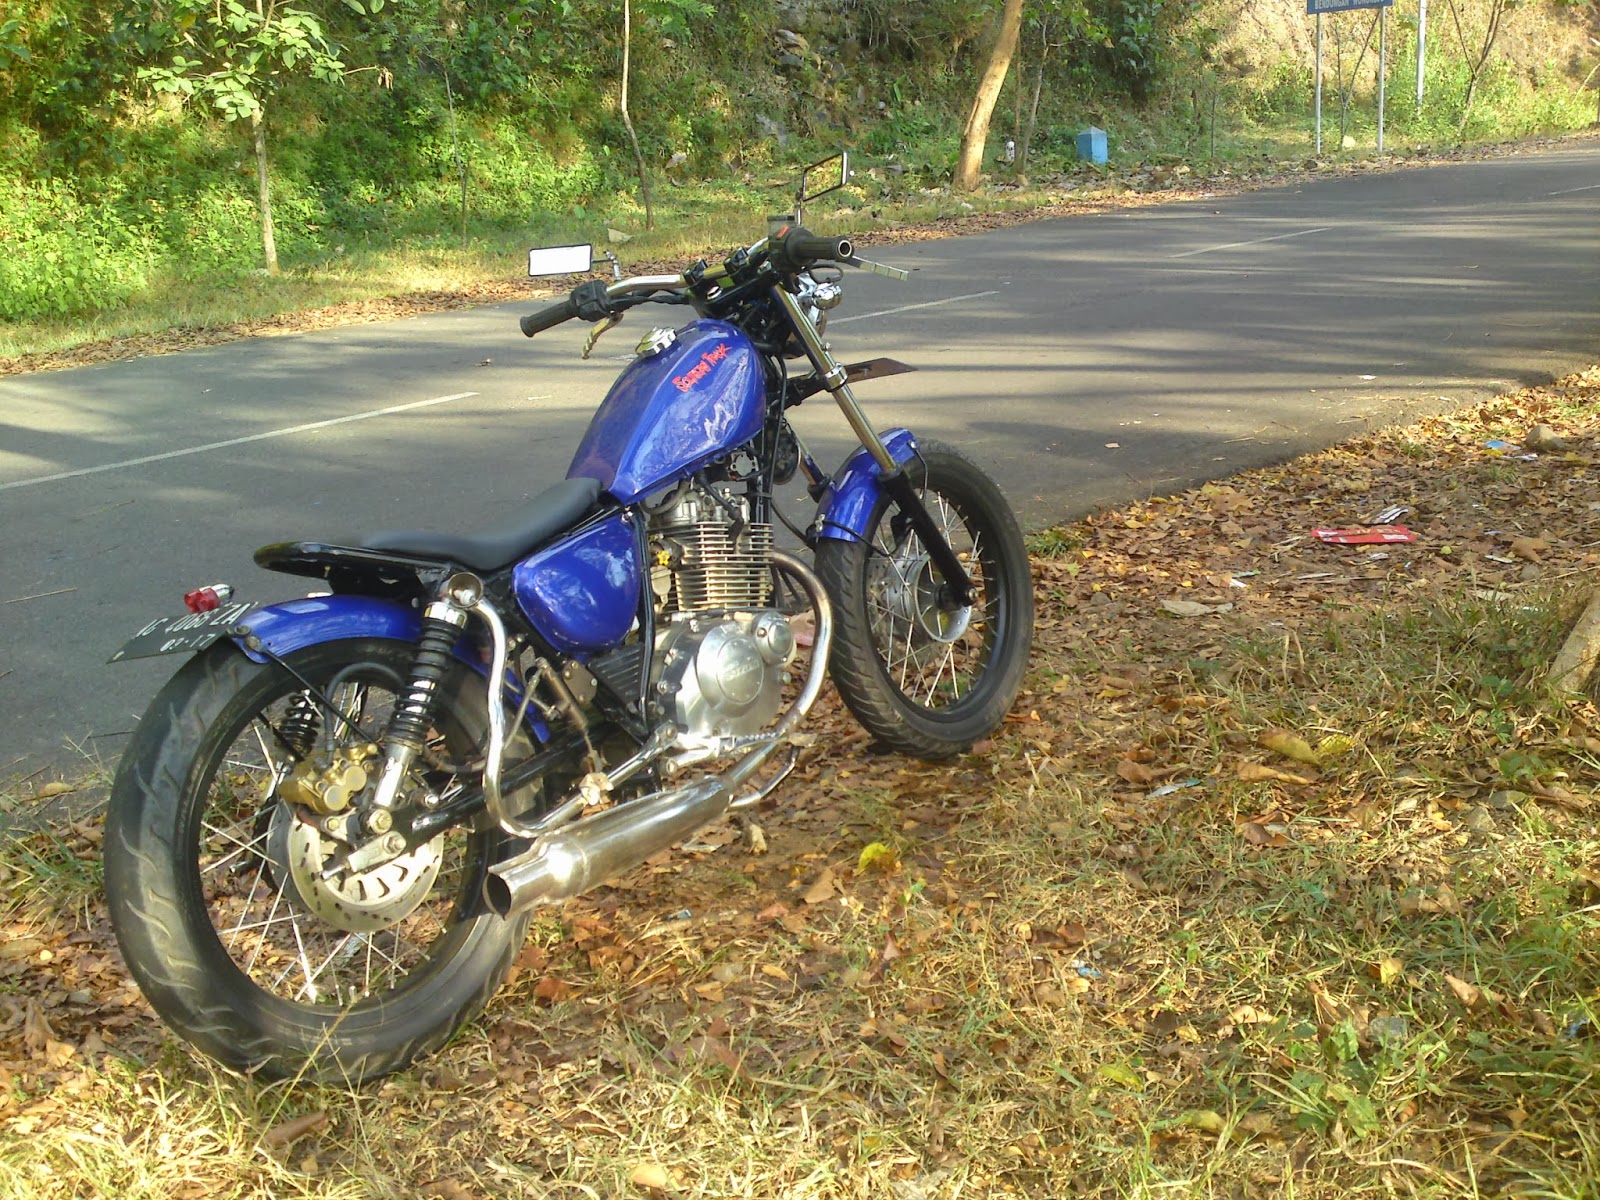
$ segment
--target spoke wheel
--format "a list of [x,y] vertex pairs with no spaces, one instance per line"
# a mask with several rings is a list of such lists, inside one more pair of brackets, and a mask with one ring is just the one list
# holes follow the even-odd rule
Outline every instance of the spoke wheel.
[[829,666],[836,685],[857,719],[886,747],[934,760],[963,752],[998,726],[1019,691],[1031,643],[1033,605],[1027,555],[1017,523],[998,487],[975,465],[950,447],[922,441],[918,457],[906,466],[928,511],[971,577],[976,593],[970,606],[951,607],[944,602],[942,581],[927,548],[885,494],[874,507],[863,541],[825,539],[817,550],[817,566],[835,604],[837,625]]
[[[409,644],[360,640],[322,644],[290,656],[289,670],[253,663],[226,642],[189,662],[163,690],[136,735],[113,785],[106,842],[106,880],[114,927],[131,971],[169,1026],[210,1055],[234,1066],[356,1080],[392,1071],[444,1040],[483,1005],[504,976],[526,925],[490,914],[480,899],[484,874],[509,848],[501,834],[457,828],[360,871],[335,870],[352,848],[336,820],[319,822],[285,798],[287,781],[302,760],[363,762],[376,774],[374,754],[411,661]],[[461,667],[441,684],[439,711],[408,786],[447,799],[467,782],[460,766],[474,758],[482,724],[482,682]]]

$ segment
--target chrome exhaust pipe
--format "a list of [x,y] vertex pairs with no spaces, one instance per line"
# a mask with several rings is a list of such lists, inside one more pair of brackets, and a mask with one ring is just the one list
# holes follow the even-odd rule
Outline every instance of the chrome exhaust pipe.
[[483,891],[490,907],[502,917],[516,917],[539,903],[568,899],[633,867],[684,839],[725,814],[732,800],[728,786],[717,778],[706,778],[690,784],[635,799],[545,835],[523,854],[492,867]]
[[[832,638],[832,606],[820,582],[802,562],[791,555],[775,551],[772,559],[798,579],[809,594],[816,620],[811,666],[800,696],[760,746],[749,752],[721,776],[706,778],[624,802],[601,813],[549,831],[540,831],[533,845],[521,855],[491,867],[483,889],[490,909],[507,918],[518,916],[538,904],[570,898],[625,871],[681,841],[735,808],[734,792],[781,746],[815,702],[823,686]],[[498,773],[498,752],[492,745],[490,758],[493,771],[486,772],[485,791],[492,801],[499,801],[497,777],[491,785],[488,775]],[[776,784],[777,780],[737,804],[740,808],[760,800]],[[501,678],[501,665],[491,667],[491,678]],[[497,706],[490,704],[491,728]],[[518,826],[535,833],[533,826]]]

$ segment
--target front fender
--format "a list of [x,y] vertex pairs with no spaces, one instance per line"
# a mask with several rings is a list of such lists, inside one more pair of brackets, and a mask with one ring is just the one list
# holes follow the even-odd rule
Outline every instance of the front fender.
[[264,663],[318,643],[364,637],[416,642],[420,635],[420,614],[412,607],[395,601],[354,594],[337,594],[286,601],[253,611],[242,622],[249,630],[250,637],[234,639],[242,651],[255,662]]
[[[883,472],[869,452],[863,447],[852,453],[832,478],[819,503],[816,523],[813,527],[817,536],[848,541],[863,541],[869,536],[868,524],[881,491],[879,482]],[[905,429],[897,427],[882,436],[888,452],[897,463],[906,464],[917,455],[915,436]]]

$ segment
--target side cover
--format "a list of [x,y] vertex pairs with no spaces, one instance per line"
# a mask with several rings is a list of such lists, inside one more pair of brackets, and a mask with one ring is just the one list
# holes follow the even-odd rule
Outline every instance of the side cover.
[[531,623],[555,648],[583,659],[621,643],[631,629],[638,611],[643,572],[633,514],[621,510],[563,536],[516,565],[511,575],[516,600]]
[[755,437],[762,430],[764,391],[760,357],[744,333],[730,323],[700,318],[677,331],[674,343],[662,351],[637,357],[622,373],[598,408],[568,470],[568,478],[592,477],[621,504],[631,504]]

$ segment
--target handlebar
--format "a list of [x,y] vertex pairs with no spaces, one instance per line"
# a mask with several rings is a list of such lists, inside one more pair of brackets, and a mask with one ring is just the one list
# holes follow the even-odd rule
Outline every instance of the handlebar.
[[573,296],[570,294],[561,300],[525,315],[520,320],[519,325],[525,336],[529,337],[569,320],[577,315]]
[[660,291],[682,291],[686,285],[684,277],[680,274],[636,277],[607,284],[600,280],[591,280],[579,285],[565,298],[526,315],[519,322],[522,332],[529,337],[576,317],[592,322],[600,320],[616,311],[615,301],[641,293]]
[[[618,301],[652,292],[684,292],[690,285],[685,275],[638,276],[609,283],[593,279],[578,286],[566,297],[522,317],[518,324],[528,338],[576,317],[594,323],[630,306]],[[786,274],[800,272],[819,262],[843,263],[903,279],[907,273],[857,258],[853,241],[848,237],[814,234],[798,226],[787,226],[743,252],[753,261],[765,252],[778,270]],[[707,282],[726,280],[727,266],[703,275]]]
[[781,269],[802,270],[818,261],[841,262],[848,261],[854,257],[853,242],[847,237],[817,235],[798,227],[786,227],[771,239],[774,255]]

